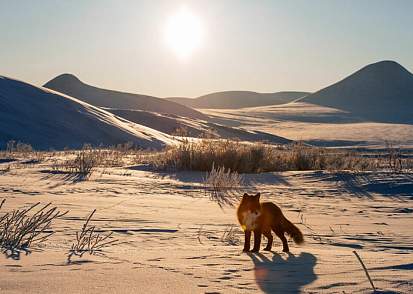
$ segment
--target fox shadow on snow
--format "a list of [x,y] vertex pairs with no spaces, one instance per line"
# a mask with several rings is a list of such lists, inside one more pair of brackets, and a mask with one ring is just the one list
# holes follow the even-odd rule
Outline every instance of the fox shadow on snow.
[[315,256],[307,252],[303,252],[299,255],[294,255],[289,252],[287,258],[284,259],[281,255],[274,253],[271,259],[261,253],[255,254],[252,253],[248,254],[254,263],[255,279],[258,286],[265,293],[299,293],[302,287],[313,282],[317,279],[314,269],[317,260]]

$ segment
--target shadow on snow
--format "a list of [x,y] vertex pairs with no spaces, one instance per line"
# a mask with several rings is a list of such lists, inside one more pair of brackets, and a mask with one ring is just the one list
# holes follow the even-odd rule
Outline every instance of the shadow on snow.
[[258,286],[265,293],[299,293],[302,287],[311,283],[317,279],[317,275],[314,273],[314,269],[317,259],[312,253],[303,252],[299,255],[288,254],[287,258],[285,260],[281,255],[274,253],[271,259],[262,254],[249,254],[249,255],[254,263],[255,279]]

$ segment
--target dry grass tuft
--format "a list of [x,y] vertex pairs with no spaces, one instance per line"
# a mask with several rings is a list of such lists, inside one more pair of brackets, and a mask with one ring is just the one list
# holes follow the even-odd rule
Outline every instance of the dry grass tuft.
[[209,194],[211,200],[216,202],[221,208],[225,206],[234,206],[238,202],[240,193],[239,192],[243,184],[243,177],[236,172],[233,172],[229,169],[226,171],[224,167],[215,168],[214,163],[211,170],[207,175],[204,182],[205,192]]
[[23,143],[19,141],[20,142],[16,142],[15,140],[11,140],[7,142],[6,147],[6,151],[10,153],[16,152],[21,153],[25,153],[32,152],[33,150],[32,146],[29,144]]
[[73,256],[82,257],[86,253],[92,255],[101,254],[103,249],[115,244],[118,240],[115,239],[109,240],[114,232],[112,232],[106,235],[102,235],[96,231],[96,227],[89,225],[93,215],[96,211],[96,208],[88,217],[82,228],[80,232],[76,232],[76,241],[72,243],[71,249],[69,250],[67,258],[68,263],[70,263]]
[[395,143],[389,141],[385,141],[385,151],[383,155],[385,162],[384,166],[385,166],[391,171],[395,173],[400,173],[406,171],[411,171],[413,168],[413,158],[407,154],[403,154],[402,148],[396,146]]
[[121,145],[107,149],[95,148],[89,145],[84,145],[83,149],[78,151],[69,151],[59,152],[57,156],[53,156],[50,158],[52,162],[52,168],[53,172],[70,174],[74,180],[87,180],[99,168],[121,167],[135,163],[143,163],[142,156],[143,152],[136,149],[131,149],[125,145]]
[[221,242],[222,242],[228,245],[235,246],[239,245],[241,243],[240,238],[239,236],[241,232],[236,226],[232,225],[226,228],[221,238]]
[[[19,209],[3,214],[0,218],[0,248],[5,255],[14,259],[19,259],[21,250],[29,254],[29,248],[35,244],[39,244],[47,240],[54,232],[50,230],[52,221],[63,216],[68,213],[67,211],[62,213],[55,207],[50,207],[51,203],[47,204],[31,215],[30,213],[41,203],[37,203],[25,209]],[[4,199],[0,205],[0,210],[5,202]]]
[[61,162],[57,161],[57,160],[53,162],[52,169],[56,172],[60,172],[75,175],[76,179],[81,180],[85,180],[89,178],[92,174],[95,169],[98,165],[101,159],[101,154],[99,150],[88,149],[84,149],[75,153],[75,157],[65,160]]

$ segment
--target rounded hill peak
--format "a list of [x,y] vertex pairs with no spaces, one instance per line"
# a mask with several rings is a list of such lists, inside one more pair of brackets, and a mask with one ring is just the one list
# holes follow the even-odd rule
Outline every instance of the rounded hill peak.
[[374,63],[370,64],[361,69],[359,72],[369,72],[381,74],[393,74],[397,73],[404,74],[409,73],[408,70],[401,65],[395,61],[389,60],[383,60],[385,61],[381,61]]
[[391,60],[384,60],[380,61],[373,63],[367,66],[377,66],[390,67],[394,66],[398,67],[402,67],[398,62]]
[[47,87],[50,86],[52,84],[61,84],[65,85],[70,84],[75,84],[82,83],[79,78],[72,74],[68,73],[64,73],[64,74],[59,75],[48,82],[43,86]]

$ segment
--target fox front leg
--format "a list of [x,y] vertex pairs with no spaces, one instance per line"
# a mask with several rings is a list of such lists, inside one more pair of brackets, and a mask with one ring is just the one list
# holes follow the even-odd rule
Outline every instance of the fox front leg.
[[261,243],[261,238],[262,234],[261,230],[254,230],[254,246],[252,252],[259,252]]
[[250,250],[250,243],[251,235],[251,231],[246,230],[244,233],[245,237],[244,248],[243,247],[243,252],[249,252]]

